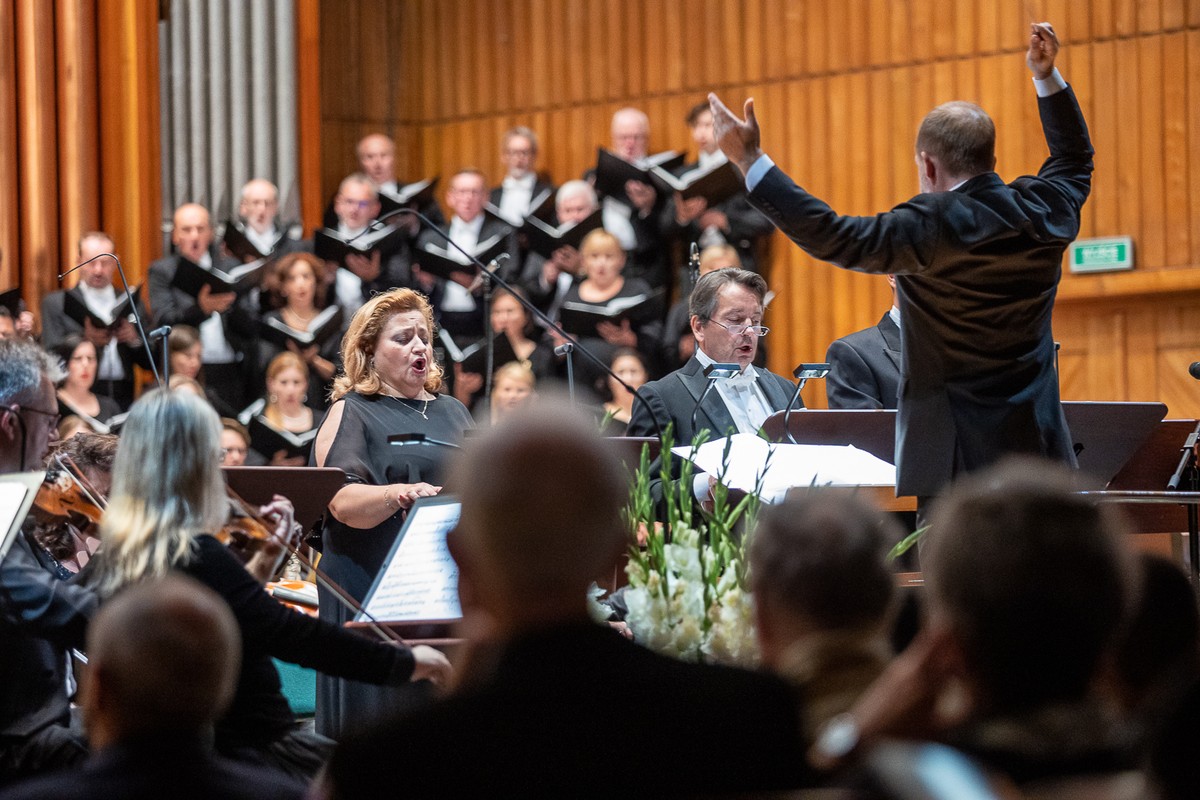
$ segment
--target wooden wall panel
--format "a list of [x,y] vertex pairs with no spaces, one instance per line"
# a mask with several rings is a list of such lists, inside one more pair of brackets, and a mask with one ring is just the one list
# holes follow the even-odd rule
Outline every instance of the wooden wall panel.
[[[977,100],[996,118],[999,173],[1008,178],[1036,170],[1047,155],[1024,57],[1031,15],[1054,22],[1065,44],[1059,63],[1080,97],[1097,149],[1093,194],[1084,210],[1082,236],[1132,235],[1139,267],[1131,274],[1064,277],[1055,324],[1062,352],[1064,394],[1079,399],[1170,396],[1173,411],[1200,415],[1200,390],[1170,371],[1200,358],[1200,278],[1200,152],[1200,0],[1032,0],[1018,4],[1007,0],[631,0],[617,6],[604,0],[478,0],[381,4],[368,0],[316,0],[321,6],[322,40],[345,45],[336,56],[321,46],[322,197],[353,167],[353,142],[371,129],[387,131],[399,140],[399,171],[407,177],[449,173],[468,162],[499,178],[498,136],[510,124],[530,124],[543,139],[539,167],[558,183],[576,176],[593,163],[596,146],[607,144],[610,113],[625,104],[644,108],[652,118],[652,149],[691,148],[682,115],[711,88],[733,105],[755,95],[768,151],[799,181],[845,213],[873,213],[908,198],[916,189],[911,141],[922,115],[935,104],[952,99]],[[765,271],[778,296],[769,312],[771,364],[778,372],[823,356],[829,340],[875,322],[890,302],[886,283],[817,263],[777,236]],[[819,385],[804,392],[812,405],[824,405]]]

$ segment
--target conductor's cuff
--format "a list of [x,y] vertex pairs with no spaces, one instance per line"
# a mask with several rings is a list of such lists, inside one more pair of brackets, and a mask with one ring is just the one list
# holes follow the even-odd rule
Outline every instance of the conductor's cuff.
[[756,186],[766,173],[774,166],[774,162],[764,152],[751,166],[746,175],[746,183],[747,191],[753,191]]

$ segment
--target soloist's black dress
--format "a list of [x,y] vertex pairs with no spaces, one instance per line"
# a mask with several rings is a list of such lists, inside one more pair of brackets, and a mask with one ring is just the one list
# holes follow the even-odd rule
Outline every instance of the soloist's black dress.
[[[431,440],[460,443],[465,429],[472,426],[471,416],[461,402],[443,394],[428,403],[382,395],[366,396],[351,392],[345,396],[342,420],[323,465],[344,469],[349,482],[377,485],[424,482],[440,485],[442,463],[448,454],[446,446],[431,444],[390,445],[387,440],[390,434],[421,433]],[[364,599],[404,519],[399,512],[371,529],[352,529],[326,514],[321,565],[327,575],[357,600]],[[369,719],[399,709],[415,699],[402,687],[398,690],[319,675],[318,679],[317,731],[336,740],[348,724],[357,727]],[[350,619],[350,614],[327,590],[320,589],[320,618],[339,624]]]

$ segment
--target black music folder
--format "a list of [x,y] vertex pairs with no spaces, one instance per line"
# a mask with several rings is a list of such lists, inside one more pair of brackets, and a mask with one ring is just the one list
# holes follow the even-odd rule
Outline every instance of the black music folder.
[[287,237],[287,226],[281,226],[277,237],[267,252],[261,252],[253,242],[247,237],[245,225],[237,218],[228,220],[224,228],[223,243],[231,255],[244,262],[249,262],[268,258],[275,253],[279,246]]
[[595,189],[603,196],[610,196],[628,205],[632,205],[625,191],[625,183],[632,180],[654,185],[651,175],[651,168],[656,166],[666,170],[674,169],[683,163],[685,155],[674,151],[667,151],[645,158],[646,167],[640,167],[603,148],[598,148],[595,172]]
[[[453,280],[455,274],[473,276],[477,273],[478,269],[474,263],[463,263],[457,259],[463,256],[452,246],[448,244],[443,247],[436,244],[428,243],[414,253],[414,260],[422,270],[447,280]],[[507,252],[508,242],[508,235],[494,235],[478,244],[470,254],[485,264]]]
[[277,452],[284,451],[288,458],[302,457],[306,459],[316,436],[318,427],[302,433],[293,433],[273,424],[261,414],[256,414],[250,419],[247,427],[251,437],[251,447],[269,460]]
[[260,334],[262,338],[284,349],[288,348],[288,342],[293,342],[301,349],[322,344],[340,331],[342,319],[341,306],[335,303],[326,308],[313,318],[307,330],[302,331],[289,326],[279,318],[272,316],[260,319]]
[[439,175],[428,179],[400,186],[395,193],[379,189],[378,197],[381,209],[380,217],[402,208],[419,208],[435,200],[434,193],[439,180]]
[[[440,329],[438,336],[450,361],[461,364],[463,372],[485,375],[487,368],[487,341],[485,337],[461,349],[445,329]],[[493,369],[497,369],[507,363],[519,360],[508,336],[502,332],[494,335],[493,356]]]
[[214,266],[208,270],[185,258],[179,258],[173,281],[173,285],[192,296],[197,296],[205,285],[209,286],[211,291],[217,294],[233,292],[244,293],[259,285],[267,265],[267,259],[260,259],[225,270]]
[[531,215],[520,228],[520,232],[525,238],[529,250],[549,259],[556,250],[568,246],[578,249],[584,237],[589,233],[603,226],[601,209],[598,209],[578,223],[566,223],[556,226]]
[[347,255],[354,254],[369,258],[373,253],[391,246],[400,231],[399,225],[393,224],[374,231],[369,231],[354,237],[343,237],[338,231],[326,228],[317,230],[314,235],[314,252],[317,257],[343,267],[347,266],[345,260]]
[[686,200],[697,196],[704,197],[710,208],[744,190],[745,185],[742,176],[731,163],[725,162],[707,170],[695,169],[677,176],[660,167],[653,167],[648,171],[652,182],[660,191],[668,193],[678,192]]
[[108,314],[102,313],[88,305],[84,299],[75,292],[69,291],[64,293],[63,312],[82,327],[88,319],[95,328],[113,329],[132,314],[132,299],[140,300],[141,285],[135,285],[128,294],[124,295]]
[[594,336],[598,324],[605,321],[617,324],[626,319],[632,322],[640,322],[654,317],[660,312],[662,290],[625,297],[617,297],[605,303],[591,303],[580,301],[565,301],[560,308],[560,323],[565,331],[576,336]]

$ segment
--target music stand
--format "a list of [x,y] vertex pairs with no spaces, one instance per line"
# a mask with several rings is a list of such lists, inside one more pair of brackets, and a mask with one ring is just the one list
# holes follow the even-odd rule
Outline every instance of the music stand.
[[339,468],[327,467],[221,467],[227,483],[235,492],[249,503],[259,506],[269,504],[276,493],[290,500],[294,507],[295,519],[307,531],[311,529],[325,512],[331,499],[346,483],[346,473]]
[[39,489],[45,478],[45,471],[8,474],[0,477],[0,561],[4,558],[19,532],[33,504]]
[[[865,451],[890,464],[895,464],[895,411],[870,409],[797,409],[791,413],[787,427],[798,444],[851,445]],[[783,442],[789,439],[783,425],[785,410],[768,416],[762,427],[771,442]]]
[[452,626],[462,618],[457,593],[457,566],[450,556],[445,543],[446,534],[457,524],[461,511],[461,502],[451,494],[419,498],[410,508],[387,556],[362,602],[362,609],[347,627],[365,627],[373,622],[397,632],[407,639],[444,641],[450,637]]
[[1095,479],[1096,488],[1103,488],[1109,485],[1128,462],[1149,439],[1167,413],[1167,406],[1159,402],[1066,401],[1062,404],[1081,472]]

